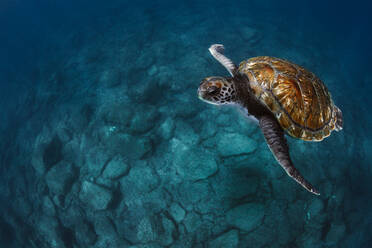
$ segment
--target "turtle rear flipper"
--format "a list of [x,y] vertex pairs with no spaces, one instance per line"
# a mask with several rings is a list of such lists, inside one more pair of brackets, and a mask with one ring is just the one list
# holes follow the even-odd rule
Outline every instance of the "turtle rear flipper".
[[259,120],[260,127],[264,135],[266,141],[271,151],[276,159],[289,176],[293,178],[297,182],[307,190],[313,194],[320,195],[320,194],[300,173],[294,166],[290,158],[288,145],[284,136],[284,132],[277,121],[273,116],[262,116]]

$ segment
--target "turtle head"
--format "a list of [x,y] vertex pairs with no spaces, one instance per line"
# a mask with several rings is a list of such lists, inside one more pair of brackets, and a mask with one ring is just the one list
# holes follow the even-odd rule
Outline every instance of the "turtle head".
[[231,78],[217,77],[206,77],[200,84],[198,91],[198,97],[202,100],[208,103],[216,105],[230,104],[235,102],[236,96],[236,92],[235,87]]

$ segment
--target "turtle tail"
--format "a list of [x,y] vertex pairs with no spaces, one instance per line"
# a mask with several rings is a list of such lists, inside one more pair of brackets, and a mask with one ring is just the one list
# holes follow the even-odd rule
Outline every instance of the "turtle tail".
[[338,107],[334,106],[334,110],[336,114],[336,119],[335,128],[336,126],[335,130],[337,131],[341,131],[343,128],[343,120],[342,113],[340,109]]

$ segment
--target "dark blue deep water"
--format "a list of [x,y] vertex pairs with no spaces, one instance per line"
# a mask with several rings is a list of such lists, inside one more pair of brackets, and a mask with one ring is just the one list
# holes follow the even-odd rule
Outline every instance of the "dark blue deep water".
[[[142,247],[252,247],[256,248],[321,247],[363,248],[372,247],[372,73],[372,23],[370,15],[372,7],[363,1],[269,1],[252,0],[229,3],[218,1],[93,1],[1,0],[0,9],[0,247],[75,247]],[[306,142],[288,138],[294,164],[321,193],[320,197],[310,194],[288,177],[274,159],[259,128],[234,108],[212,106],[199,100],[195,91],[204,77],[215,75],[227,76],[228,72],[209,55],[208,48],[213,43],[225,44],[227,55],[236,63],[253,56],[267,55],[287,59],[308,68],[322,79],[328,88],[336,105],[343,111],[344,129],[321,142]]]

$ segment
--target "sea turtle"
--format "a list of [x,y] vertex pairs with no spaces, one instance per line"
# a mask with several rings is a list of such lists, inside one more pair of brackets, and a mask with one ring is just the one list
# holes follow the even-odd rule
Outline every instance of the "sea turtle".
[[254,119],[261,129],[267,144],[276,159],[288,175],[310,192],[319,195],[318,191],[306,180],[294,166],[291,160],[287,143],[283,133],[307,141],[320,141],[329,136],[333,130],[340,131],[343,125],[342,114],[341,110],[334,104],[330,94],[321,80],[312,73],[300,66],[282,59],[266,56],[254,57],[241,62],[238,68],[229,58],[223,54],[224,48],[222,44],[214,44],[209,48],[210,54],[229,71],[232,77],[208,77],[202,80],[198,89],[198,97],[205,102],[216,105],[236,104],[242,107],[248,115]]

